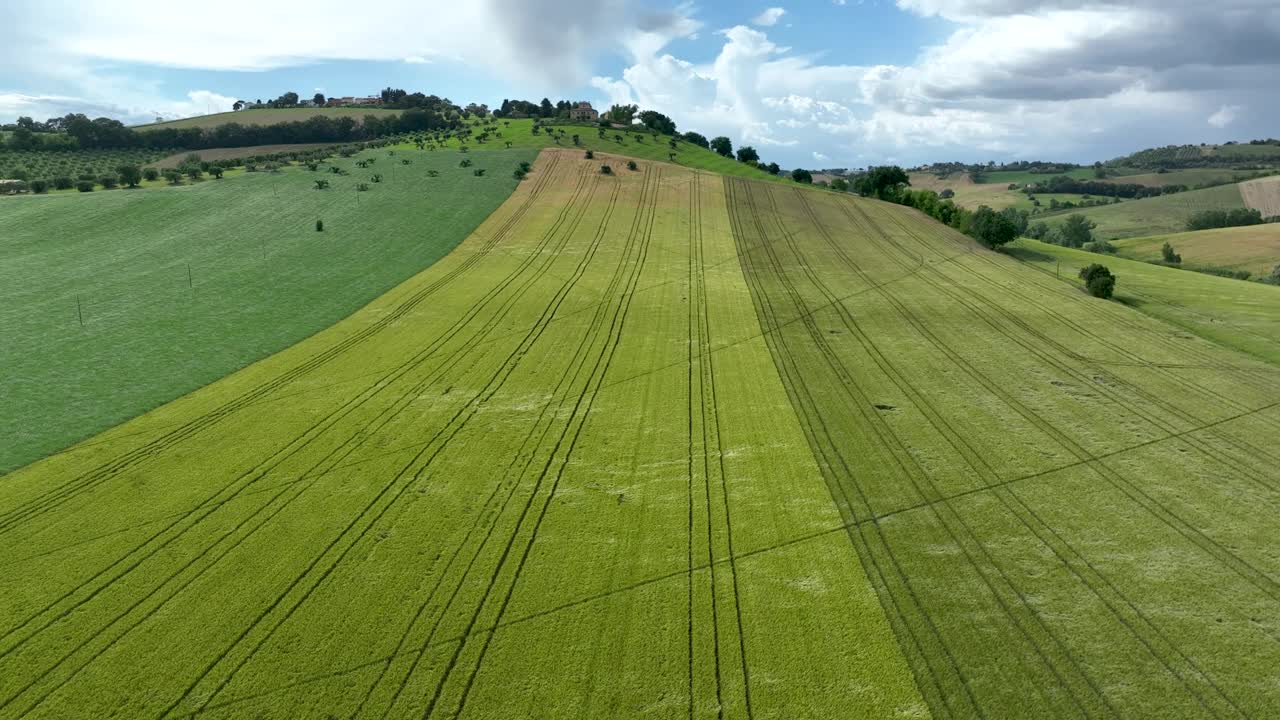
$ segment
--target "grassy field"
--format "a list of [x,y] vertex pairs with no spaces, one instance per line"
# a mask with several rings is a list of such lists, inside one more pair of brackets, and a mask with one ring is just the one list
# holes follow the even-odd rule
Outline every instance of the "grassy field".
[[[1166,234],[1185,231],[1187,219],[1196,212],[1211,209],[1228,209],[1245,207],[1237,185],[1224,185],[1215,187],[1138,200],[1127,200],[1118,204],[1075,210],[1097,224],[1094,234],[1096,238],[1105,240]],[[1070,213],[1050,215],[1045,221],[1052,226],[1061,223]]]
[[350,117],[360,120],[367,115],[397,114],[401,111],[381,108],[336,107],[334,108],[273,108],[251,109],[234,112],[217,113],[170,121],[134,126],[138,131],[159,128],[184,128],[191,127],[210,128],[233,122],[245,125],[258,125],[263,126],[289,122],[304,121],[313,116],[322,115],[333,118]]
[[1164,243],[1169,242],[1183,258],[1183,265],[1190,267],[1204,266],[1248,271],[1255,277],[1267,276],[1280,262],[1280,223],[1177,233],[1168,235],[1134,238],[1118,241],[1114,244],[1122,256],[1148,262],[1156,262],[1162,259],[1161,249]]
[[529,180],[453,254],[328,331],[93,440],[4,478],[0,501],[0,717],[126,716],[131,717],[718,717],[799,718],[928,716],[928,710],[807,445],[760,332],[718,176],[652,163],[607,178],[575,151],[540,157]]
[[[1013,256],[989,252],[912,210],[846,195],[720,176],[648,161],[611,177],[577,150],[542,154],[531,177],[452,254],[330,329],[207,387],[5,478],[0,502],[0,717],[530,717],[849,718],[1265,717],[1280,699],[1273,672],[1280,663],[1280,560],[1272,550],[1279,459],[1270,445],[1280,421],[1280,366],[1223,345],[1267,327],[1212,321],[1171,324],[1145,314],[1159,302],[1131,295],[1141,287],[1188,298],[1237,292],[1223,307],[1254,303],[1257,322],[1280,322],[1280,289],[1113,259],[1122,302],[1094,300],[1048,268],[1098,257],[1020,241]],[[1201,309],[1154,308],[1178,320]]]
[[[460,154],[399,150],[394,158],[382,150],[331,163],[352,169],[351,175],[313,174],[297,167],[281,173],[251,173],[174,188],[6,198],[0,204],[0,336],[0,367],[0,437],[0,472],[28,462],[206,384],[328,326],[446,254],[505,199],[515,185],[511,168],[535,154],[522,149],[471,154],[476,166],[490,169],[486,178],[457,167]],[[352,191],[375,171],[386,177],[367,192]],[[377,157],[376,170],[353,167],[360,157]],[[334,187],[324,193],[313,189],[315,177],[328,178]],[[325,221],[324,233],[314,231],[317,218]]]
[[1148,173],[1108,177],[1105,181],[1116,183],[1130,183],[1148,186],[1162,186],[1174,184],[1180,184],[1192,187],[1207,183],[1229,183],[1252,174],[1257,171],[1250,171],[1214,168],[1192,168],[1188,169],[1173,170],[1163,173]]
[[1176,337],[1190,333],[1276,364],[1280,366],[1280,287],[1220,277],[1111,256],[1100,255],[1020,238],[1011,248],[1011,254],[1046,272],[1058,275],[1066,282],[1078,286],[1077,273],[1081,267],[1097,262],[1107,265],[1117,276],[1117,298],[1123,303],[1186,331]]
[[[980,249],[967,239],[893,206],[731,181],[730,209],[741,244],[763,248],[741,256],[770,348],[850,533],[934,714],[940,717],[1194,717],[1266,715],[1279,694],[1268,679],[1280,657],[1275,639],[1279,560],[1268,548],[1278,474],[1270,439],[1280,421],[1280,370],[1112,302],[1095,300],[1029,265]],[[1280,287],[1271,290],[1270,317],[1280,317]]]
[[1094,169],[1090,167],[1076,168],[1062,173],[1035,173],[1027,171],[997,171],[982,173],[987,184],[1006,185],[1013,183],[1021,185],[1045,182],[1053,177],[1064,176],[1082,180],[1090,180],[1095,178]]
[[1264,218],[1280,217],[1280,176],[1273,176],[1240,183],[1239,187],[1243,200],[1247,207],[1260,210]]
[[[546,131],[533,135],[533,121],[529,119],[504,120],[488,129],[502,135],[493,137],[485,144],[479,144],[472,140],[464,143],[472,148],[485,147],[505,147],[507,142],[511,142],[513,147],[578,149],[583,152],[590,150],[599,153],[615,153],[635,158],[677,164],[692,169],[709,171],[724,175],[789,183],[793,181],[770,175],[763,171],[717,154],[709,150],[681,141],[674,150],[668,144],[669,136],[652,136],[647,132],[616,130],[608,130],[604,138],[599,137],[597,127],[593,125],[569,124],[554,126],[557,133],[561,130],[565,133],[558,144]],[[452,139],[443,146],[447,149],[457,149],[461,142],[457,139]],[[573,134],[578,134],[581,146],[575,146],[572,139]],[[475,125],[472,131],[478,134],[484,129]],[[614,169],[625,168],[616,164]],[[675,154],[674,160],[669,156]]]

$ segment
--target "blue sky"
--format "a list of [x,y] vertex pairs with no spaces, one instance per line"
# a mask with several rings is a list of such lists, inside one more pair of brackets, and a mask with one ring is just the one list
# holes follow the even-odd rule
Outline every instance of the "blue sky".
[[829,167],[952,160],[1065,159],[1090,162],[1151,145],[1220,141],[1280,134],[1267,123],[1280,104],[1271,89],[1280,69],[1280,8],[1271,0],[1223,0],[1210,8],[1188,1],[1018,0],[819,0],[791,3],[684,2],[668,6],[622,0],[481,0],[465,4],[403,0],[226,0],[217,4],[176,4],[154,0],[51,0],[9,9],[11,22],[0,28],[0,121],[78,112],[137,122],[223,110],[236,98],[265,99],[282,93],[371,94],[388,85],[496,106],[505,97],[633,101],[671,115],[682,129],[727,135],[788,167]]

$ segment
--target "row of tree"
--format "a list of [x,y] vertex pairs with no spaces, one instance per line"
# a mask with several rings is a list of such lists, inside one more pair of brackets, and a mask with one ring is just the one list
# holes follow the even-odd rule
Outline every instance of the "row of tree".
[[1055,176],[1044,181],[1027,185],[1024,190],[1029,195],[1041,193],[1066,193],[1138,199],[1183,192],[1188,189],[1186,185],[1178,184],[1171,184],[1163,186],[1149,186],[1131,183],[1112,183],[1077,179],[1066,176]]

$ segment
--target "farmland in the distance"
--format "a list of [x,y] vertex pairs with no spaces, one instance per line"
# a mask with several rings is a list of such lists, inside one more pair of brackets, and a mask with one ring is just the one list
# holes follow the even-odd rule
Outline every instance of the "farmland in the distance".
[[[0,438],[0,473],[24,464],[204,385],[333,324],[450,251],[514,189],[513,167],[535,154],[523,149],[471,154],[472,168],[459,168],[458,153],[374,150],[323,165],[349,170],[348,176],[295,168],[280,173],[250,173],[178,187],[0,199],[0,338]],[[331,189],[316,191],[315,179],[329,180]],[[355,164],[369,157],[376,164],[363,170]],[[355,193],[357,183],[365,183],[371,190]],[[315,232],[316,220],[324,221],[324,232]]]
[[218,113],[136,126],[137,130],[144,130],[162,128],[187,128],[191,127],[210,128],[233,122],[245,125],[271,125],[288,122],[304,121],[314,116],[324,116],[332,118],[349,117],[359,120],[367,115],[376,115],[399,114],[399,110],[370,107],[335,107],[333,108],[264,108]]
[[1116,241],[1114,245],[1122,256],[1152,262],[1162,260],[1161,248],[1168,242],[1182,258],[1182,265],[1190,268],[1205,267],[1247,271],[1256,278],[1268,276],[1280,263],[1280,223],[1266,224],[1176,233],[1156,236],[1132,238]]
[[[531,176],[451,254],[337,325],[261,362],[5,478],[0,499],[0,718],[579,717],[728,718],[940,717],[1264,717],[1279,703],[1280,563],[1273,550],[1280,420],[1280,367],[1263,353],[1246,354],[1198,327],[1178,327],[1120,303],[1092,299],[1053,275],[1054,250],[1021,243],[1012,256],[993,253],[912,210],[844,195],[660,164],[553,150],[540,154]],[[1280,289],[1110,258],[1125,289],[1133,264],[1177,278],[1257,288],[1259,315],[1273,312]]]
[[1236,183],[1136,200],[1125,200],[1120,203],[1081,209],[1049,216],[1043,220],[1051,226],[1059,224],[1071,213],[1080,213],[1096,223],[1095,237],[1105,240],[1175,233],[1186,230],[1186,222],[1195,213],[1206,210],[1226,210],[1245,207],[1239,187]]

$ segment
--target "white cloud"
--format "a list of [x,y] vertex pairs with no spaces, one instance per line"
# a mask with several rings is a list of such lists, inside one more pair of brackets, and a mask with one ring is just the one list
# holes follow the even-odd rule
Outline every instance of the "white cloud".
[[1224,105],[1206,119],[1210,126],[1217,128],[1224,128],[1233,123],[1243,108],[1237,105]]
[[432,61],[422,56],[417,55],[406,57],[403,61],[407,64],[430,64]]
[[812,156],[815,161],[822,162],[828,162],[831,158],[823,153],[815,151],[812,152]]
[[785,8],[777,7],[770,7],[755,17],[751,22],[758,26],[768,27],[776,24],[786,12]]
[[800,163],[816,152],[851,166],[898,157],[908,162],[948,159],[1028,158],[1103,159],[1147,146],[1198,141],[1207,115],[1239,132],[1268,133],[1259,119],[1280,112],[1280,100],[1269,90],[1280,73],[1280,8],[1271,0],[1225,0],[1211,7],[1189,0],[1133,0],[1122,5],[1083,0],[898,0],[899,7],[912,13],[949,19],[956,25],[952,33],[936,46],[924,48],[910,65],[822,65],[812,56],[795,56],[771,42],[762,31],[740,26],[721,32],[724,42],[716,59],[699,64],[661,53],[639,58],[616,79],[599,79],[613,94],[670,113],[680,126],[775,148],[780,162]]

